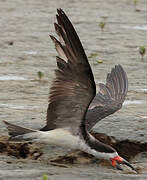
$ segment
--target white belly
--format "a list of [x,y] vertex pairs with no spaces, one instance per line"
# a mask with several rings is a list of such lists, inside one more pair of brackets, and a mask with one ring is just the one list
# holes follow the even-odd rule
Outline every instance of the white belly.
[[56,130],[46,131],[43,132],[39,131],[37,132],[36,137],[34,140],[35,141],[43,142],[44,143],[54,145],[65,147],[67,147],[73,149],[78,149],[80,141],[79,136],[73,136],[68,130],[64,129],[54,129]]

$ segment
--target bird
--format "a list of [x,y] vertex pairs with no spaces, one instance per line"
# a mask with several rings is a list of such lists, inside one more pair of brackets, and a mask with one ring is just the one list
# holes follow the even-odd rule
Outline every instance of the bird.
[[25,127],[18,126],[4,120],[4,122],[9,132],[10,140],[17,141],[22,140],[36,142],[43,142],[49,144],[60,146],[72,149],[78,149],[88,153],[100,159],[105,159],[111,162],[112,166],[120,170],[123,170],[120,164],[125,164],[135,171],[135,169],[129,162],[119,155],[117,151],[112,147],[96,139],[90,132],[94,125],[99,121],[119,110],[121,108],[127,94],[128,88],[128,79],[126,73],[121,65],[115,65],[107,75],[105,84],[101,83],[99,85],[99,90],[96,94],[96,85],[91,67],[81,42],[71,22],[65,12],[61,9],[57,9],[56,20],[58,21],[54,23],[55,31],[58,37],[58,39],[51,35],[49,35],[55,46],[57,52],[56,61],[57,65],[55,71],[55,76],[50,89],[46,120],[46,125],[39,130],[30,129]]

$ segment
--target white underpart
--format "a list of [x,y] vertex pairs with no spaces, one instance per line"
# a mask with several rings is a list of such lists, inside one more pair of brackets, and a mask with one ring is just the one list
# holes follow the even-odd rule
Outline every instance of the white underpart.
[[[75,136],[70,133],[71,132],[66,129],[54,129],[56,130],[46,131],[38,131],[31,133],[23,135],[23,138],[30,138],[35,142],[40,142],[52,145],[62,146],[63,147],[67,147],[71,149],[78,149],[93,155],[98,158],[104,159],[108,159],[113,158],[119,155],[116,153],[118,152],[110,153],[99,152],[95,150],[90,148],[91,147],[87,145],[84,140],[79,137],[80,136]],[[90,135],[93,139],[94,137]]]
[[23,135],[23,139],[32,139],[33,142],[40,142],[52,145],[62,146],[63,147],[67,147],[73,149],[80,149],[78,148],[79,144],[79,138],[78,136],[74,136],[66,129],[53,129],[55,130],[47,131],[38,131],[31,133],[30,133]]

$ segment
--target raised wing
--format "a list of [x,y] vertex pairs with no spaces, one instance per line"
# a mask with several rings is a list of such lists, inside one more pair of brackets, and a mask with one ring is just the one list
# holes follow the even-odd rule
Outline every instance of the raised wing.
[[89,132],[93,126],[99,121],[109,115],[112,114],[117,111],[121,108],[126,96],[128,89],[128,81],[127,76],[121,65],[116,65],[112,70],[107,76],[106,83],[106,85],[102,84],[99,84],[100,90],[98,94],[95,97],[90,105],[88,110],[86,114],[86,125]]
[[54,23],[56,32],[59,37],[59,42],[54,36],[50,36],[54,43],[57,51],[59,55],[56,59],[57,61],[57,68],[55,71],[56,76],[54,81],[50,90],[48,110],[47,111],[47,124],[42,130],[50,130],[55,128],[70,127],[73,131],[77,133],[82,120],[90,104],[96,93],[96,89],[93,74],[82,45],[76,32],[70,21],[64,12],[61,9],[57,10],[58,14],[56,17],[58,24]]

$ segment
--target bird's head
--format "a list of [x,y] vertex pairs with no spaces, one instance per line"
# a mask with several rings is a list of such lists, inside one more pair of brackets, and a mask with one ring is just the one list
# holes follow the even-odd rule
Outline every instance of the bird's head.
[[123,170],[121,166],[120,165],[120,164],[124,164],[131,168],[132,170],[136,171],[136,170],[128,161],[124,159],[120,156],[118,155],[119,156],[115,156],[115,157],[110,159],[113,167],[115,167],[119,170]]

